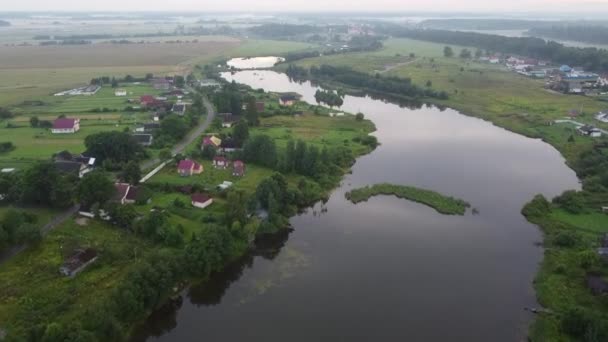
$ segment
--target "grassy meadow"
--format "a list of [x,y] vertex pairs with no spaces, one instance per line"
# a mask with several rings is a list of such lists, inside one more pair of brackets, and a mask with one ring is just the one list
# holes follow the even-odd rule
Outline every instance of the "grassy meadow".
[[[449,58],[443,57],[443,49],[445,45],[408,39],[390,39],[385,42],[384,48],[379,51],[327,56],[297,61],[298,65],[308,67],[315,65],[327,64],[351,67],[359,71],[371,73],[382,72],[386,75],[392,75],[411,78],[416,85],[423,86],[430,81],[434,89],[447,91],[451,99],[435,102],[458,110],[465,114],[482,118],[508,129],[527,136],[542,138],[560,150],[570,162],[576,157],[580,151],[589,147],[593,142],[591,138],[577,137],[574,143],[566,144],[567,138],[576,132],[571,125],[548,125],[552,120],[564,118],[572,109],[583,110],[583,115],[576,120],[608,129],[608,124],[600,123],[593,118],[598,111],[606,108],[608,104],[589,97],[560,94],[544,90],[544,80],[536,80],[513,73],[500,66],[464,60],[457,57]],[[464,47],[451,45],[456,56]],[[468,47],[472,52],[476,49]],[[414,53],[413,58],[408,55]]]

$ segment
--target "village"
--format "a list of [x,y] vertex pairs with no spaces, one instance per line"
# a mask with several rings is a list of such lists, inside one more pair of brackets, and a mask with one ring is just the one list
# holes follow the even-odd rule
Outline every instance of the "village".
[[[46,130],[51,138],[56,136],[60,144],[66,137],[79,137],[88,148],[81,150],[71,148],[52,153],[52,165],[62,178],[81,184],[104,173],[113,179],[113,190],[107,200],[85,199],[79,195],[80,202],[75,203],[77,222],[85,227],[95,220],[122,227],[130,227],[124,221],[125,212],[129,212],[131,222],[159,213],[166,213],[179,224],[181,235],[190,236],[200,229],[200,222],[221,222],[230,205],[229,194],[234,191],[254,195],[260,182],[271,175],[276,165],[262,165],[244,151],[244,146],[254,133],[281,134],[279,141],[285,138],[284,132],[292,125],[307,127],[312,119],[314,129],[323,132],[323,145],[332,145],[325,135],[333,134],[330,128],[318,129],[320,122],[332,121],[339,125],[358,122],[353,116],[333,112],[326,108],[307,105],[299,101],[299,96],[291,93],[260,93],[241,88],[227,90],[221,80],[207,79],[199,81],[192,77],[155,77],[148,75],[146,79],[131,78],[120,81],[108,78],[93,79],[92,85],[64,91],[51,95],[57,99],[77,101],[83,109],[94,104],[106,109],[92,112],[110,113],[124,105],[131,114],[127,123],[104,125],[102,131],[89,130],[90,125],[99,124],[89,119],[89,114],[60,114],[52,121],[46,115],[30,119],[31,129]],[[57,273],[69,277],[74,277],[97,260],[101,252],[97,247],[90,245],[78,245],[66,256]],[[238,106],[238,113],[224,112],[216,113],[216,109],[235,108],[216,103],[224,96],[237,96],[251,99]],[[28,166],[4,162],[0,174],[10,179],[28,171]],[[124,155],[120,161],[112,156],[120,151],[106,153],[112,144],[122,144],[135,155]],[[251,209],[252,215],[262,222],[269,219],[269,209],[257,206]],[[99,140],[100,148],[92,148],[89,141],[94,137]],[[368,147],[354,143],[357,154],[366,151]],[[0,200],[11,201],[11,194],[0,194]],[[331,139],[343,139],[341,134]],[[289,176],[290,182],[299,178]],[[278,119],[282,124],[271,124]],[[101,102],[99,97],[108,99]]]

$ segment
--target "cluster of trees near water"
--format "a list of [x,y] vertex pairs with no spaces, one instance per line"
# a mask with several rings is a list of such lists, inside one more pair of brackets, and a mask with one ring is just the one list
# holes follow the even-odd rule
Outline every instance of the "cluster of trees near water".
[[315,99],[317,103],[323,103],[331,107],[341,107],[343,104],[343,95],[332,91],[326,90],[322,90],[318,89],[315,94]]
[[411,79],[394,76],[370,75],[366,73],[359,72],[347,67],[341,67],[326,65],[322,65],[318,67],[312,66],[309,71],[310,76],[314,79],[322,81],[336,82],[341,83],[347,86],[362,89],[366,91],[382,94],[392,95],[402,97],[407,97],[412,99],[425,98],[448,99],[448,94],[444,91],[436,91],[428,87],[426,88],[420,87],[412,83]]
[[285,55],[285,62],[293,62],[301,59],[318,57],[322,55],[331,55],[367,51],[373,51],[381,49],[383,45],[382,41],[386,38],[385,37],[365,35],[363,36],[358,36],[352,37],[347,43],[349,48],[341,49],[329,48],[324,50],[302,51],[290,52]]
[[509,54],[515,54],[537,58],[550,60],[556,63],[581,66],[588,70],[603,71],[608,71],[608,50],[593,48],[584,48],[568,47],[554,41],[546,41],[540,38],[530,37],[509,37],[471,32],[467,32],[440,30],[422,30],[391,27],[384,27],[385,32],[397,37],[402,37],[445,44],[453,44],[478,47],[489,52],[499,52]]
[[608,27],[604,26],[578,25],[572,25],[566,24],[564,25],[557,25],[538,27],[534,27],[528,30],[529,35],[565,40],[569,40],[583,42],[603,44],[608,44]]
[[[584,185],[582,191],[569,190],[549,201],[543,195],[538,195],[522,209],[522,213],[532,222],[541,226],[545,234],[545,246],[550,252],[537,280],[540,302],[555,313],[540,319],[555,321],[548,325],[545,321],[541,326],[555,326],[555,331],[575,340],[586,341],[608,341],[608,317],[605,310],[604,295],[594,295],[585,280],[587,275],[599,275],[605,277],[608,273],[608,265],[597,253],[596,248],[601,239],[600,230],[591,229],[590,220],[595,220],[596,215],[600,214],[601,207],[605,205],[608,194],[608,146],[602,142],[597,142],[594,147],[580,154],[577,160],[571,164]],[[555,279],[559,279],[561,288],[556,289],[551,285]],[[556,214],[568,216],[569,220],[560,219]],[[565,303],[567,298],[567,304],[557,306],[555,303]]]

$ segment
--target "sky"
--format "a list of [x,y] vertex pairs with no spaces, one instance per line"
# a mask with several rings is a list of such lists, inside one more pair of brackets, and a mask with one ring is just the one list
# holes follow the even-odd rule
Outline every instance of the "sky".
[[398,11],[403,12],[412,11],[455,12],[473,11],[478,12],[501,11],[517,12],[538,11],[565,12],[571,11],[578,12],[591,12],[599,10],[608,11],[608,0],[432,0],[231,0],[227,1],[213,0],[67,0],[22,0],[16,1],[0,0],[0,11],[231,11],[246,12],[301,11],[323,12],[328,11],[364,11],[387,12]]

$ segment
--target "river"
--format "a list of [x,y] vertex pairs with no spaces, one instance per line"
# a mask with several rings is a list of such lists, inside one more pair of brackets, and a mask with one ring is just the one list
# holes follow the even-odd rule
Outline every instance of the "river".
[[[532,282],[544,251],[535,245],[542,240],[540,231],[520,214],[521,207],[537,193],[552,197],[567,189],[580,187],[576,176],[556,150],[542,141],[523,137],[476,118],[465,116],[453,110],[425,106],[419,109],[410,109],[372,98],[346,96],[341,111],[362,112],[376,124],[380,146],[372,153],[360,158],[327,202],[291,219],[293,232],[243,258],[203,286],[184,290],[181,301],[153,315],[137,335],[136,340],[159,341],[454,341],[524,341],[532,317],[523,307],[537,305]],[[378,197],[354,206],[343,197],[352,188],[379,182],[388,182],[422,187],[465,199],[480,211],[477,215],[444,216],[425,206],[391,197]],[[283,74],[272,71],[251,70],[222,75],[227,79],[270,91],[299,92],[307,102],[314,103],[315,87],[308,82],[294,84]]]

